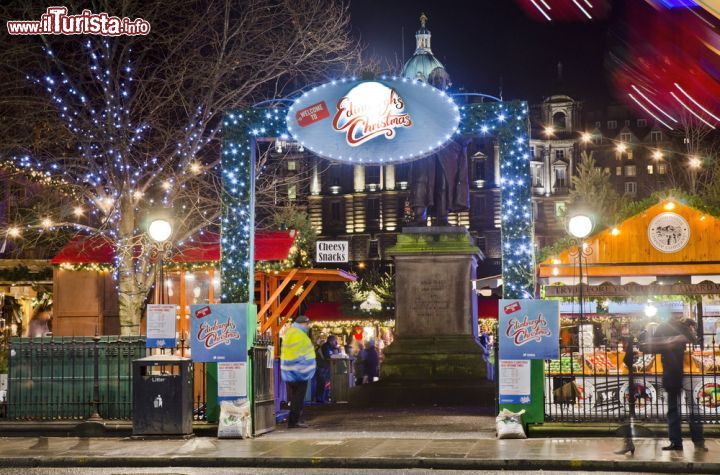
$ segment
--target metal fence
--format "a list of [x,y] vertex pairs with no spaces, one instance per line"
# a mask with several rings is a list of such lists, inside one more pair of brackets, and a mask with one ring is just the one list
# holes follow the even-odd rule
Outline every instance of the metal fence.
[[[662,365],[660,355],[643,353],[636,351],[633,360],[633,385],[630,384],[630,372],[623,362],[625,354],[621,345],[603,346],[590,348],[577,346],[561,346],[561,360],[545,361],[545,421],[580,422],[622,422],[628,419],[630,408],[631,392],[635,397],[635,419],[641,421],[666,421],[667,397],[662,384]],[[704,423],[720,424],[720,350],[713,340],[711,345],[704,347],[688,345],[685,354],[685,368],[680,412],[685,419],[691,411],[699,413]]]
[[[182,340],[176,349],[159,350],[146,348],[144,337],[125,337],[104,336],[90,337],[12,338],[9,344],[0,349],[9,361],[7,391],[0,394],[0,419],[17,420],[84,420],[96,413],[104,419],[117,420],[128,420],[132,418],[132,361],[153,354],[169,352],[183,356],[189,353]],[[196,363],[193,397],[194,420],[206,420],[206,368],[204,363]]]

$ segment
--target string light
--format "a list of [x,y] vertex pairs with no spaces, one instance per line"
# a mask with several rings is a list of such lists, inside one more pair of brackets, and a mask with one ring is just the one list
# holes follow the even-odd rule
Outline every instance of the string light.
[[73,210],[73,214],[77,217],[79,217],[83,216],[84,212],[84,209],[80,206],[76,206]]
[[42,227],[48,229],[46,228],[50,228],[53,226],[53,222],[49,217],[45,217],[41,222]]
[[19,228],[15,226],[12,226],[8,228],[7,233],[10,237],[16,238],[20,236],[21,232]]

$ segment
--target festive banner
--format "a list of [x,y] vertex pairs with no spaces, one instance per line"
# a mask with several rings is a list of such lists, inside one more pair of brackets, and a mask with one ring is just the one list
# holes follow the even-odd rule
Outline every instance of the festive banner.
[[551,359],[559,359],[559,303],[555,301],[520,299],[500,299],[499,304],[499,324],[498,328],[499,342],[499,359],[515,360],[532,359],[544,360]]
[[414,160],[431,154],[444,147],[457,130],[460,123],[460,114],[458,106],[445,92],[422,82],[400,77],[386,77],[377,81],[337,80],[317,87],[299,97],[288,111],[287,120],[288,130],[296,140],[319,156],[344,163],[383,164]]
[[192,360],[196,362],[243,362],[247,360],[246,324],[248,308],[248,304],[213,304],[211,305],[191,305],[191,333],[190,340]]

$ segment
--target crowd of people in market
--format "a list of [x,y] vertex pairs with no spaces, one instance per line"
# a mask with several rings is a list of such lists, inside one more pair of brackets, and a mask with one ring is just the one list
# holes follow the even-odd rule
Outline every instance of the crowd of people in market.
[[315,377],[315,401],[319,403],[327,403],[330,399],[332,385],[333,359],[340,368],[335,370],[343,374],[348,374],[351,379],[351,385],[358,385],[365,384],[375,381],[379,378],[380,356],[374,340],[370,339],[365,341],[346,338],[342,340],[335,335],[330,335],[324,338],[319,338],[316,343],[316,355],[317,369]]

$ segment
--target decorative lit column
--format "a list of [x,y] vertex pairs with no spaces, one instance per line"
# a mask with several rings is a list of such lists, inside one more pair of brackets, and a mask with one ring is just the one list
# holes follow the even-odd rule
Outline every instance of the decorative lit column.
[[365,168],[361,165],[354,165],[354,192],[365,192]]
[[395,177],[395,165],[388,165],[384,167],[384,190],[388,190],[390,191],[395,190],[396,186]]
[[312,170],[312,175],[310,187],[310,191],[311,195],[321,195],[321,182],[318,170],[318,164],[317,159],[313,159]]

